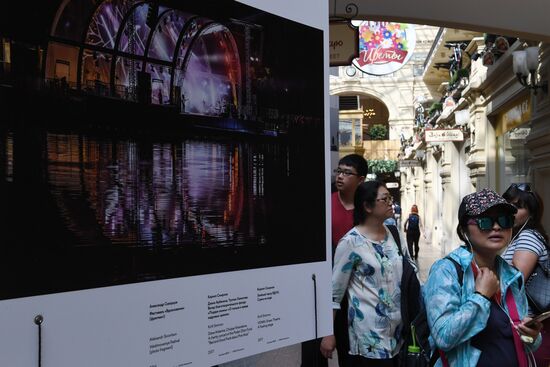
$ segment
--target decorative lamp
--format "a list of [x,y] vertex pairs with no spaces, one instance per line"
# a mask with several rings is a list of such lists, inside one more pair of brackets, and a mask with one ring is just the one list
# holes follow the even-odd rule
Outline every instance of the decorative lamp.
[[539,47],[529,47],[525,49],[526,55],[526,60],[527,68],[530,72],[534,72],[536,71],[538,67],[539,55]]
[[537,80],[537,74],[539,51],[539,47],[529,47],[524,50],[516,51],[513,52],[513,71],[521,85],[534,90],[534,94],[536,95],[538,89],[542,89],[546,93],[548,93],[548,81],[541,82]]
[[469,120],[469,110],[467,109],[463,109],[465,110],[455,111],[454,110],[455,124],[461,126],[467,124]]

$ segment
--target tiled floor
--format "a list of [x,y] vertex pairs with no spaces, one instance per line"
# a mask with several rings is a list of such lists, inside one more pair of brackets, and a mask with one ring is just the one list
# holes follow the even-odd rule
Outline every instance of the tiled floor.
[[[243,359],[220,365],[220,367],[300,367],[301,359],[301,346],[298,344],[264,353]],[[419,267],[419,276],[422,282],[426,280],[431,266],[435,260],[441,258],[440,248],[426,244],[422,237],[420,243],[419,257],[417,262]],[[338,367],[338,364],[335,353],[334,358],[329,361],[329,367]],[[302,366],[305,367],[316,367],[314,366]]]

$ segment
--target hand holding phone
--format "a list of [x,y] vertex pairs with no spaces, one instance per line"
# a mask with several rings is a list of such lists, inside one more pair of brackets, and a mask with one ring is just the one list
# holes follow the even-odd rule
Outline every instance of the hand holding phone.
[[550,318],[550,311],[548,311],[532,317],[532,320],[524,324],[526,327],[530,327],[529,328],[534,326],[536,322],[541,322],[546,319],[549,318]]

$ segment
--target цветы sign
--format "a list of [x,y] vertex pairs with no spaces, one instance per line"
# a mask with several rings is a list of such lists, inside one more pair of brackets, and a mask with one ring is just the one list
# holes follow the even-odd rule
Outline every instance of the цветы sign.
[[354,60],[353,64],[363,72],[374,75],[382,75],[392,73],[398,70],[405,65],[412,55],[416,42],[416,36],[413,24],[365,21],[358,24],[359,32],[359,57]]

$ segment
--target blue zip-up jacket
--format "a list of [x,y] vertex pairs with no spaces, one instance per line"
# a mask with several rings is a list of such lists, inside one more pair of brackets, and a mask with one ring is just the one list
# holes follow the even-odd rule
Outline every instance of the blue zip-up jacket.
[[[473,254],[463,245],[447,255],[459,263],[463,270],[463,283],[461,288],[459,283],[457,270],[454,264],[448,259],[439,259],[432,267],[427,281],[423,288],[423,295],[427,310],[427,318],[432,340],[439,349],[444,351],[451,367],[476,367],[481,351],[471,345],[471,339],[485,328],[489,317],[490,309],[490,301],[475,292],[475,280],[471,265]],[[498,256],[497,258],[501,290],[503,295],[502,304],[504,310],[508,313],[504,296],[510,288],[515,299],[520,320],[527,316],[528,306],[521,273]],[[535,350],[541,342],[540,333],[533,345],[526,345],[526,351]],[[443,366],[440,358],[435,366]]]

